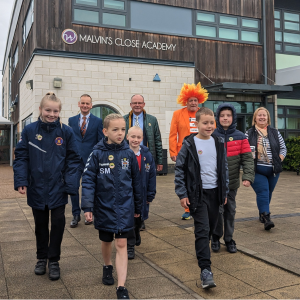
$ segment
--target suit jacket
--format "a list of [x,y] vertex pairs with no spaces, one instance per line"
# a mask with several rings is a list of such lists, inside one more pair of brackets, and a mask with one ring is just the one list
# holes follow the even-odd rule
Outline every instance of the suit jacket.
[[92,151],[94,146],[104,137],[104,135],[102,131],[103,130],[103,126],[102,119],[97,117],[92,114],[90,114],[90,118],[88,124],[86,132],[83,138],[82,137],[80,130],[79,122],[80,120],[80,114],[76,115],[76,116],[69,118],[68,123],[68,124],[73,130],[75,134],[76,138],[77,145],[81,156],[83,160],[83,161],[85,165],[88,158],[88,157]]
[[183,139],[191,134],[190,131],[190,126],[188,109],[185,107],[174,112],[173,115],[171,123],[169,138],[169,146],[170,156],[177,156],[182,146]]

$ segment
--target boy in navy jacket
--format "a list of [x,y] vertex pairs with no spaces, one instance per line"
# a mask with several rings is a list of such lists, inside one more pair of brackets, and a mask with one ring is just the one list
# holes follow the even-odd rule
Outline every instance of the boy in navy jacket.
[[114,284],[114,279],[112,275],[113,268],[111,258],[112,242],[115,237],[116,257],[116,265],[118,280],[117,295],[118,299],[129,299],[128,292],[124,285],[126,280],[128,260],[127,253],[127,239],[130,231],[134,230],[134,218],[140,217],[142,206],[142,193],[138,162],[124,139],[125,135],[125,121],[121,115],[117,114],[110,114],[105,118],[103,132],[106,138],[101,140],[94,148],[88,159],[83,173],[82,182],[82,207],[87,221],[92,221],[94,213],[94,226],[99,232],[104,263],[102,283],[108,285]]
[[149,209],[149,203],[153,201],[156,193],[156,168],[154,160],[148,148],[140,144],[143,139],[143,132],[141,128],[137,126],[133,126],[128,130],[127,139],[130,148],[135,154],[139,165],[141,182],[142,182],[142,190],[143,200],[142,213],[140,217],[135,219],[135,228],[132,232],[131,236],[127,240],[127,245],[128,259],[134,259],[135,255],[134,246],[139,246],[141,243],[140,230],[141,224],[141,220],[145,220],[148,219]]

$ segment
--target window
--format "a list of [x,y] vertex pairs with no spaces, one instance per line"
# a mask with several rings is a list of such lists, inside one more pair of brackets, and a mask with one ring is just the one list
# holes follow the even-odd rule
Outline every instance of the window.
[[18,62],[18,45],[17,45],[13,56],[12,63],[12,70],[14,71],[16,66]]
[[119,112],[115,109],[107,105],[96,105],[91,109],[91,113],[96,116],[104,120],[104,118],[108,115],[112,113],[116,113],[119,114]]
[[73,22],[75,23],[95,25],[101,26],[116,27],[128,27],[128,17],[127,0],[73,0]]
[[284,138],[296,137],[300,136],[300,107],[282,106],[278,106],[277,112],[278,116],[278,128],[280,132]]
[[34,0],[31,0],[26,16],[23,25],[23,45],[24,45],[26,41],[32,25],[34,21]]
[[277,42],[275,45],[275,51],[287,54],[293,54],[300,55],[300,47],[296,45],[300,45],[300,13],[293,12],[280,10],[274,10],[275,28],[275,41]]
[[4,118],[4,108],[5,94],[5,90],[3,86],[2,93],[2,115]]
[[203,37],[207,38],[225,40],[235,41],[247,43],[260,43],[260,20],[241,17],[237,16],[227,15],[215,13],[210,13],[202,11],[196,11],[196,18],[195,35],[199,37]]
[[24,127],[32,123],[32,114],[30,115],[26,118],[23,120],[22,121],[22,129],[23,131]]

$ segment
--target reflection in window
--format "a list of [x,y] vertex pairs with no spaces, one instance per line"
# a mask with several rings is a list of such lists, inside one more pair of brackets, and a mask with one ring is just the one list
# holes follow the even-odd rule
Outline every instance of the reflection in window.
[[300,119],[298,118],[286,118],[286,128],[289,129],[300,129]]
[[223,24],[232,25],[237,26],[237,18],[235,17],[224,16],[220,16],[220,23]]
[[259,34],[258,32],[242,31],[242,35],[241,38],[243,41],[258,42],[259,42]]
[[219,36],[220,38],[234,40],[238,40],[239,36],[238,38],[238,30],[233,29],[219,28]]
[[96,105],[98,106],[94,106],[91,110],[91,113],[96,116],[104,120],[104,118],[108,115],[112,113],[119,113],[118,111],[113,108],[109,106],[103,105]]
[[197,15],[197,20],[200,21],[211,22],[215,22],[215,15],[213,14],[202,13],[198,12]]
[[210,37],[216,37],[216,28],[214,27],[198,25],[196,27],[196,35]]
[[103,24],[107,25],[120,26],[125,27],[126,23],[126,20],[125,15],[114,14],[108,13],[103,13]]
[[300,47],[288,45],[285,45],[285,51],[288,52],[300,53]]
[[284,12],[284,20],[290,21],[299,22],[299,15],[297,14],[290,13]]
[[113,0],[104,0],[104,7],[106,8],[120,10],[124,10],[125,8],[125,3],[123,1]]
[[278,125],[278,129],[285,129],[285,118],[277,118]]
[[77,21],[89,23],[99,23],[99,14],[97,11],[93,11],[78,9],[74,9],[74,20]]
[[275,31],[275,41],[282,41],[282,32]]
[[252,20],[246,19],[242,19],[242,26],[244,27],[257,28],[259,27],[259,23],[258,20]]
[[293,43],[300,44],[300,34],[296,34],[292,33],[284,32],[284,42]]
[[28,9],[23,25],[23,45],[24,45],[29,33],[34,20],[34,0],[32,0]]
[[299,31],[299,23],[285,22],[284,23],[284,29],[290,30]]
[[76,5],[77,4],[84,5],[92,6],[96,6],[98,5],[97,1],[98,3],[98,0],[75,0]]

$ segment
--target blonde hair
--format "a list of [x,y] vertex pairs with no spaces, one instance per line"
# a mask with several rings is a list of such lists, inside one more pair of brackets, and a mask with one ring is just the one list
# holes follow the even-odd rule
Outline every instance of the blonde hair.
[[104,120],[103,123],[103,128],[108,129],[109,125],[111,120],[122,119],[125,121],[122,115],[120,114],[113,113],[108,115],[107,115]]
[[143,136],[143,130],[138,126],[131,126],[133,127],[129,128],[127,135],[130,135],[133,130],[139,130],[142,134]]
[[252,124],[252,126],[256,124],[256,121],[255,120],[257,116],[259,111],[261,110],[265,110],[267,114],[268,118],[268,125],[271,125],[271,119],[269,111],[264,107],[260,107],[256,109],[253,115]]
[[214,116],[214,112],[210,109],[207,107],[201,107],[196,113],[196,121],[199,122],[201,115],[207,115]]
[[[59,110],[60,112],[62,108],[62,104],[60,99],[56,96],[54,92],[48,92],[42,99],[40,103],[40,108],[42,109],[45,104],[45,102],[49,100],[55,102],[57,102],[59,105]],[[42,117],[42,114],[40,110],[39,118],[43,121],[44,121]],[[62,127],[62,124],[60,120],[61,125]]]

